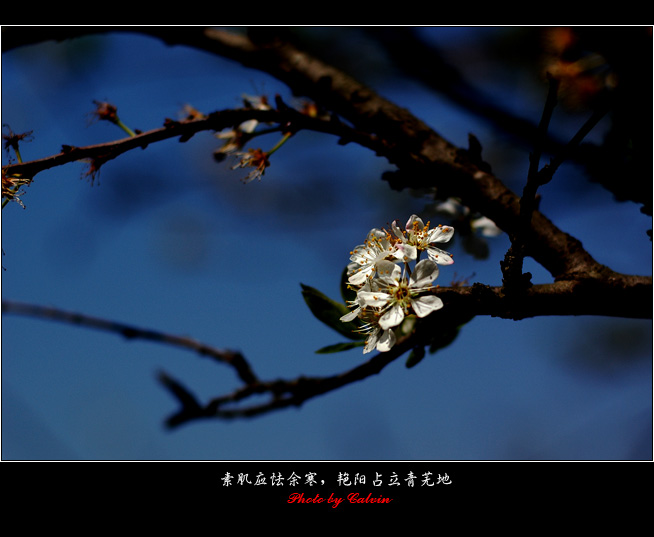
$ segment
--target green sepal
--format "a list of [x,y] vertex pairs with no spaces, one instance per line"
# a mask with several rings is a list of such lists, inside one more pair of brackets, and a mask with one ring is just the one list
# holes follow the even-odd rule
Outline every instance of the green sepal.
[[316,289],[301,283],[302,292],[304,299],[314,316],[322,322],[342,335],[352,340],[358,340],[365,339],[365,335],[358,332],[359,326],[356,322],[343,322],[339,319],[351,311],[344,304],[334,301]]
[[354,348],[361,347],[365,345],[365,341],[355,341],[351,342],[347,342],[330,345],[322,348],[314,352],[320,354],[328,354],[341,352],[353,349]]

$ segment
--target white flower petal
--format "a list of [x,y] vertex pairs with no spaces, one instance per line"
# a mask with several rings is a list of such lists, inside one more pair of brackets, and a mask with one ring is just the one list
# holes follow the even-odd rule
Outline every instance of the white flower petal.
[[414,223],[417,224],[416,228],[421,231],[424,227],[424,223],[423,221],[420,217],[415,214],[413,214],[408,220],[406,224],[406,228],[408,232],[414,228]]
[[463,210],[468,208],[463,206],[457,201],[453,198],[448,198],[448,200],[437,204],[435,208],[437,212],[444,216],[448,216],[451,218],[455,217],[462,212],[466,214]]
[[394,327],[400,324],[404,318],[404,312],[402,307],[398,304],[394,304],[391,308],[386,311],[379,320],[379,326],[384,330]]
[[439,309],[443,308],[443,303],[441,299],[433,295],[425,295],[427,296],[422,296],[416,299],[411,299],[412,307],[417,316],[422,318]]
[[244,132],[249,133],[253,133],[256,128],[258,124],[258,121],[254,119],[243,122],[240,126],[239,124],[239,129]]
[[370,334],[366,341],[363,351],[364,354],[368,353],[375,349],[378,341],[382,332],[378,327]]
[[398,265],[391,261],[381,260],[376,263],[375,267],[378,278],[385,283],[394,287],[400,279],[402,270]]
[[349,322],[355,319],[358,315],[361,310],[360,306],[340,318],[340,321],[345,322]]
[[397,238],[402,239],[404,239],[404,235],[402,231],[398,228],[397,221],[393,221],[391,225],[393,231]]
[[368,235],[368,240],[379,239],[385,239],[386,237],[386,233],[382,230],[378,228],[372,228]]
[[427,251],[429,259],[440,265],[450,265],[454,263],[454,261],[451,254],[445,251],[435,247],[428,247]]
[[392,348],[396,341],[396,337],[393,331],[389,329],[382,332],[381,336],[378,341],[376,345],[376,349],[381,352],[387,352]]
[[482,216],[471,221],[471,226],[474,231],[481,230],[482,235],[486,237],[495,237],[503,233],[502,231],[493,221],[486,217]]
[[351,253],[350,260],[356,263],[361,258],[362,254],[365,250],[365,246],[363,245],[357,245],[352,251]]
[[438,242],[439,243],[444,242],[448,242],[452,237],[454,233],[454,229],[450,226],[439,226],[432,229],[429,233],[428,240],[427,242],[432,243]]
[[406,243],[399,243],[397,247],[396,257],[403,259],[414,260],[417,258],[417,248],[413,245]]
[[363,291],[359,291],[357,295],[357,300],[360,305],[364,307],[368,306],[371,307],[382,307],[387,304],[391,297],[389,294],[381,292]]
[[357,286],[361,285],[365,283],[371,271],[360,270],[348,277],[348,282],[353,285]]
[[426,259],[417,263],[413,272],[410,278],[410,287],[414,288],[427,287],[438,277],[439,273],[438,265],[433,260]]

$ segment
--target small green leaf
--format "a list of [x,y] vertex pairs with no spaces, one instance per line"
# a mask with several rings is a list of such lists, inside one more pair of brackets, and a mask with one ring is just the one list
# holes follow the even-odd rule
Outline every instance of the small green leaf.
[[432,354],[448,346],[455,340],[459,333],[461,327],[453,327],[455,328],[450,328],[438,334],[438,336],[433,338],[432,342],[428,351]]
[[418,364],[425,356],[425,351],[424,347],[415,347],[411,352],[406,361],[405,365],[407,368],[411,368]]
[[357,323],[351,322],[342,322],[340,318],[351,311],[344,304],[334,301],[316,289],[301,283],[302,293],[305,301],[315,317],[328,326],[349,339],[356,340],[366,339],[364,335],[356,331],[359,327]]
[[432,354],[450,345],[458,336],[463,326],[473,320],[475,316],[473,315],[461,315],[456,318],[450,320],[451,325],[446,321],[439,324],[440,329],[434,331],[429,351]]
[[355,341],[351,342],[347,342],[330,345],[322,348],[314,352],[320,354],[328,354],[341,352],[349,350],[358,347],[364,346],[366,342],[362,341]]
[[[427,328],[430,330],[430,336],[427,345],[429,345],[428,351],[431,355],[451,345],[457,338],[463,326],[472,320],[476,316],[462,314],[450,319],[442,313],[443,318],[433,325],[428,327],[418,327],[416,329]],[[407,368],[412,368],[425,358],[425,346],[414,347],[407,359],[405,364]]]

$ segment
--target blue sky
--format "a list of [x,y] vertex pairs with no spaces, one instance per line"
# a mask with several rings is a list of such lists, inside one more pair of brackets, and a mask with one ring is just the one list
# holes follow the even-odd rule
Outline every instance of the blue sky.
[[[2,459],[434,460],[595,459],[651,458],[652,420],[651,321],[563,317],[512,321],[479,317],[466,326],[454,344],[409,370],[400,358],[376,376],[293,408],[250,420],[197,422],[169,432],[162,424],[177,404],[155,379],[161,369],[181,381],[203,400],[232,391],[239,384],[231,370],[182,350],[57,323],[4,314],[2,321]],[[327,375],[352,368],[364,360],[359,350],[324,356],[313,351],[342,339],[311,316],[299,291],[302,282],[337,298],[340,275],[352,247],[362,242],[370,228],[423,211],[426,200],[391,191],[379,176],[391,166],[368,151],[318,134],[302,133],[281,149],[261,182],[241,184],[242,173],[212,160],[218,141],[207,132],[182,145],[173,139],[107,163],[94,185],[82,177],[83,165],[73,164],[39,174],[24,196],[25,209],[11,203],[2,213],[3,299],[37,303],[190,337],[218,347],[242,350],[261,379]],[[119,35],[86,40],[84,47],[48,44],[12,51],[2,57],[2,120],[16,132],[33,131],[33,141],[22,148],[25,161],[57,153],[62,143],[81,146],[123,137],[114,125],[88,122],[93,100],[110,100],[128,125],[145,130],[157,127],[188,103],[205,112],[238,106],[241,94],[279,93],[290,102],[289,90],[270,77],[216,57],[180,47],[169,48],[150,38]],[[652,223],[633,203],[617,203],[600,187],[589,187],[574,167],[564,167],[542,192],[542,210],[560,227],[578,238],[596,259],[626,273],[651,274],[652,246],[646,234]],[[383,78],[377,91],[415,113],[456,145],[466,146],[468,132],[474,132],[489,153],[504,157],[491,163],[497,175],[518,190],[528,167],[527,153],[511,146],[487,125],[416,84],[398,84]],[[501,283],[500,261],[509,245],[506,235],[492,239],[490,258],[476,261],[454,240],[455,265],[441,269],[443,284],[457,277],[494,285]],[[543,104],[532,97],[519,102],[520,86],[500,95],[536,122]],[[454,45],[476,34],[435,30],[433,38]],[[538,284],[552,278],[533,263],[527,265]]]

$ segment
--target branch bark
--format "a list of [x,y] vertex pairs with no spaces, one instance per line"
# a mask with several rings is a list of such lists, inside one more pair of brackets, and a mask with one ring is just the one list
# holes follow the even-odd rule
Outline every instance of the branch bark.
[[[453,145],[406,110],[386,100],[348,75],[296,48],[290,43],[277,40],[274,29],[254,29],[249,36],[212,28],[194,27],[173,28],[167,27],[81,27],[30,33],[34,39],[60,39],[94,33],[127,31],[141,33],[158,38],[171,45],[184,45],[232,59],[248,67],[269,73],[289,86],[296,94],[307,96],[350,121],[355,129],[369,134],[368,141],[362,143],[397,166],[402,171],[400,180],[390,184],[394,189],[434,187],[444,198],[453,195],[462,198],[467,206],[491,219],[502,229],[510,234],[522,231],[526,244],[524,254],[533,258],[547,269],[556,280],[614,277],[615,273],[609,268],[597,262],[583,247],[580,241],[559,229],[539,211],[534,211],[531,229],[521,230],[520,198],[503,184],[501,180],[465,156],[465,152]],[[30,41],[30,36],[21,36],[22,41],[13,41],[16,36],[11,35],[7,48]]]
[[[460,150],[406,110],[388,101],[346,74],[296,48],[292,44],[278,40],[264,29],[254,33],[254,38],[216,29],[191,28],[183,33],[154,28],[145,31],[171,44],[187,45],[233,59],[249,67],[269,73],[288,85],[296,94],[307,96],[350,121],[356,129],[376,136],[370,147],[402,170],[401,181],[391,185],[394,189],[435,187],[443,197],[454,195],[462,198],[465,204],[491,219],[507,233],[514,233],[521,227],[520,198],[503,184],[501,180],[465,156]],[[580,241],[559,229],[539,211],[534,211],[531,228],[525,231],[526,254],[544,266],[556,280],[613,277],[616,273],[595,260],[583,247]]]

